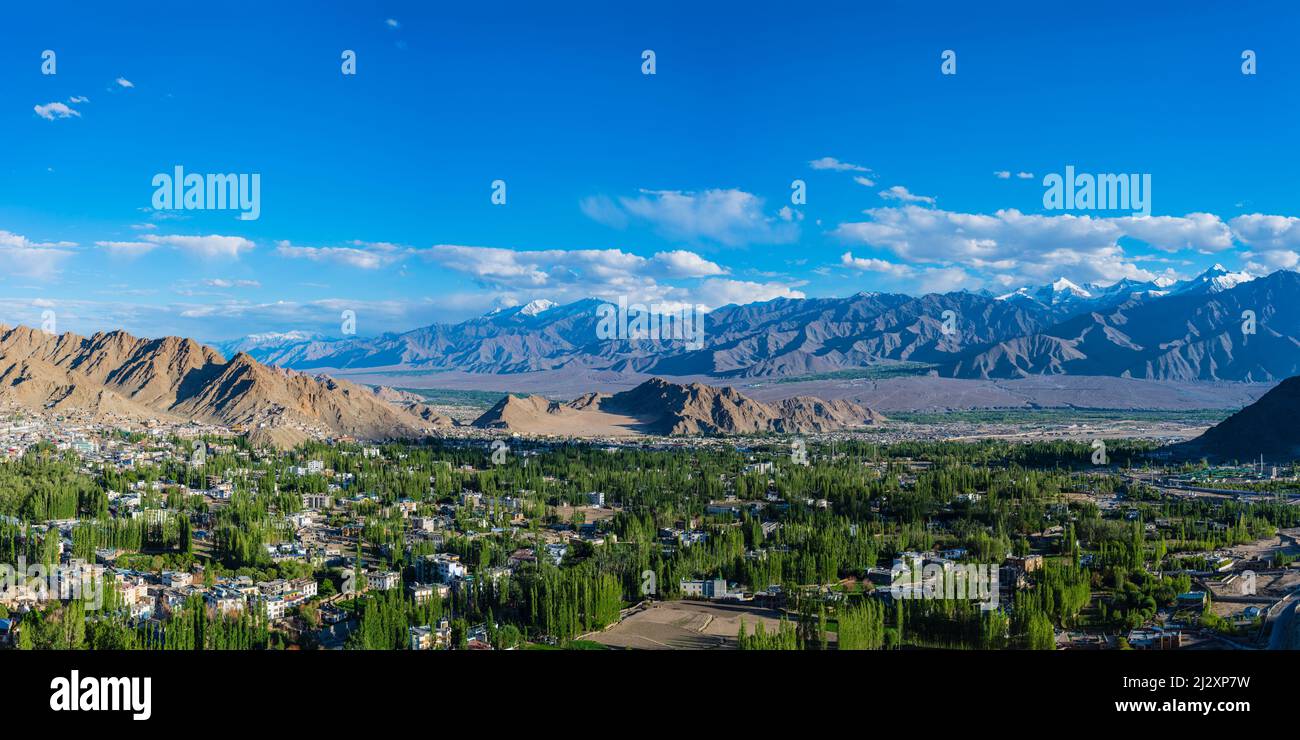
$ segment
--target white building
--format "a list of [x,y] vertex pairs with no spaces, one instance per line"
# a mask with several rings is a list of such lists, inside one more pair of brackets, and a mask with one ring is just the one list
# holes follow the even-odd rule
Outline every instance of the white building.
[[366,574],[367,588],[378,590],[390,590],[396,588],[400,585],[400,574],[395,571],[371,571]]

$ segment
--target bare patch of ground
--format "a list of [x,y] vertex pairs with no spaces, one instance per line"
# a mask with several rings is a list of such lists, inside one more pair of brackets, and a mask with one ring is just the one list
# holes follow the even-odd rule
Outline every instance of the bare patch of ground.
[[690,601],[653,602],[644,610],[633,613],[609,630],[585,637],[613,648],[630,649],[688,649],[692,650],[713,649],[733,649],[737,647],[736,639],[742,618],[749,632],[760,622],[769,633],[778,629],[781,615],[778,611],[746,604]]
[[571,521],[575,513],[582,513],[585,522],[590,523],[612,518],[619,510],[607,507],[585,506],[572,506],[565,504],[555,507],[555,512],[560,521]]

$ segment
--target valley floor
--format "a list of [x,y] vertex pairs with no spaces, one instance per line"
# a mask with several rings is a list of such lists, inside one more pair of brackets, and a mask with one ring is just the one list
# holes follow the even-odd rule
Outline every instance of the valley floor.
[[[1093,376],[1042,376],[1005,380],[974,380],[915,375],[902,377],[814,379],[782,378],[720,378],[705,376],[670,377],[673,382],[700,382],[712,385],[730,385],[756,400],[769,402],[800,395],[849,400],[888,414],[896,411],[939,412],[955,410],[1059,408],[1092,409],[1138,409],[1151,410],[1240,409],[1256,400],[1275,385],[1270,383],[1172,382]],[[653,376],[640,373],[621,373],[583,369],[567,369],[503,375],[454,372],[419,373],[334,370],[329,373],[356,382],[422,390],[536,394],[566,401],[588,392],[616,392],[630,389]]]

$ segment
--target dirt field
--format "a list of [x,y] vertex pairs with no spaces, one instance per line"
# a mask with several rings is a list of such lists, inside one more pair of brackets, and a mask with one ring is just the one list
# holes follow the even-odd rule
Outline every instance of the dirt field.
[[620,510],[607,507],[581,506],[575,507],[567,505],[555,506],[555,514],[563,521],[570,521],[575,513],[580,512],[585,516],[585,521],[591,523],[606,519],[612,518]]
[[1279,535],[1259,540],[1255,542],[1228,548],[1229,552],[1235,557],[1242,559],[1250,559],[1268,556],[1276,552],[1280,551],[1292,556],[1300,553],[1300,528],[1281,529]]
[[607,631],[584,637],[617,649],[735,649],[737,636],[742,616],[749,632],[761,621],[768,632],[777,630],[780,616],[777,611],[745,604],[713,603],[691,601],[655,602],[645,610],[635,613]]

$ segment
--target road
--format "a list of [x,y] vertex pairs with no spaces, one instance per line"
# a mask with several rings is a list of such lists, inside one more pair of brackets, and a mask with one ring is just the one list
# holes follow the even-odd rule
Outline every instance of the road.
[[1295,622],[1294,617],[1299,599],[1295,598],[1300,591],[1296,591],[1288,596],[1289,603],[1281,610],[1273,621],[1268,647],[1269,650],[1287,650],[1292,648],[1294,641]]

